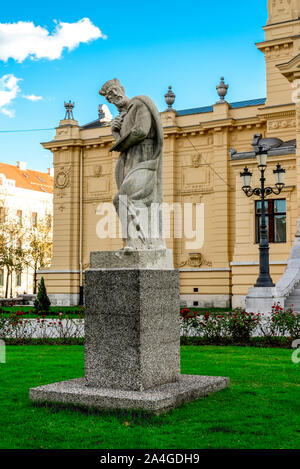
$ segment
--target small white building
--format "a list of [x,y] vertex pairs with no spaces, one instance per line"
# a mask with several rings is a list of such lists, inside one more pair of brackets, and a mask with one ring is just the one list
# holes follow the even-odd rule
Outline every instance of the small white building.
[[[41,172],[28,169],[25,162],[19,161],[16,166],[4,163],[0,163],[0,224],[9,219],[14,219],[25,228],[36,224],[39,219],[48,219],[52,224],[53,210],[53,169],[48,169],[48,173]],[[33,292],[33,270],[29,267],[27,267],[20,272],[13,273],[9,287],[9,292],[12,292],[14,297],[20,294]],[[5,297],[6,277],[6,268],[0,268],[0,297]]]

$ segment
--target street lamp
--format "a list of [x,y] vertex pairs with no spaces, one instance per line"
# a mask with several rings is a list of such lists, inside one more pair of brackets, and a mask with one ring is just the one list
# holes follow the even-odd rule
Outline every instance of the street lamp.
[[265,208],[265,198],[271,194],[279,195],[284,187],[285,170],[278,164],[273,172],[275,176],[275,187],[265,187],[265,171],[267,167],[267,163],[268,149],[259,143],[255,148],[254,146],[258,164],[258,168],[261,172],[260,182],[262,187],[254,188],[251,187],[251,181],[252,173],[245,166],[243,173],[239,173],[243,181],[243,185],[242,189],[248,198],[254,195],[260,197],[261,203],[261,214],[260,237],[260,243],[259,247],[260,253],[260,272],[255,287],[275,287],[270,275],[269,264],[269,246],[267,234],[267,230]]

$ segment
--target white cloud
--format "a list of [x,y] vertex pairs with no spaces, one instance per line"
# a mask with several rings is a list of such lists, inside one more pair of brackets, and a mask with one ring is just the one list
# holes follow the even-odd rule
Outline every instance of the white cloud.
[[17,96],[20,90],[18,83],[21,80],[12,74],[8,74],[0,78],[0,108],[1,112],[11,118],[14,117],[14,110],[5,108],[6,106],[11,104],[11,103]]
[[50,60],[59,59],[65,47],[70,51],[79,46],[80,43],[85,43],[100,38],[106,39],[106,37],[99,28],[92,24],[89,18],[84,18],[75,23],[58,22],[53,32],[50,34],[46,28],[39,26],[35,26],[33,22],[26,22],[20,21],[16,23],[0,23],[0,60],[6,62],[10,57],[18,62],[23,62],[26,58],[37,59],[46,58]]
[[38,96],[33,94],[29,95],[22,95],[22,97],[30,101],[34,102],[38,101],[43,100],[43,97],[42,96]]
[[1,112],[6,115],[10,118],[16,117],[15,116],[15,111],[12,109],[0,108]]

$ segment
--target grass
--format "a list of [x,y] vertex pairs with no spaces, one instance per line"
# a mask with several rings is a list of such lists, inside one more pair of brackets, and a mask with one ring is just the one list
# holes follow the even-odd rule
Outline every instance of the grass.
[[231,312],[233,311],[230,307],[226,308],[213,308],[209,307],[205,308],[194,307],[190,307],[184,308],[186,307],[181,307],[181,309],[187,309],[192,312],[205,313],[207,312],[212,313],[220,313],[218,314]]
[[[52,318],[57,317],[58,313],[61,312],[64,314],[68,314],[75,318],[79,318],[78,314],[84,314],[84,310],[79,306],[50,306],[50,311],[46,315],[47,318]],[[43,314],[44,313],[36,314],[34,311],[34,306],[19,306],[0,307],[0,315],[4,317],[9,317],[13,313],[19,311],[23,311],[26,315],[27,318],[34,318]],[[229,308],[200,308],[193,307],[188,308],[191,312],[206,313],[204,312],[215,313],[227,313],[233,311]]]
[[229,376],[231,380],[230,388],[185,405],[162,416],[148,416],[131,412],[100,413],[57,407],[42,407],[32,405],[28,399],[28,388],[61,380],[83,376],[84,370],[84,351],[82,346],[7,346],[7,364],[0,364],[1,395],[0,400],[0,448],[94,448],[99,449],[134,448],[194,449],[209,448],[273,448],[300,448],[300,422],[299,381],[300,365],[291,362],[291,350],[277,349],[258,349],[243,347],[181,346],[182,372],[186,374],[200,374]]

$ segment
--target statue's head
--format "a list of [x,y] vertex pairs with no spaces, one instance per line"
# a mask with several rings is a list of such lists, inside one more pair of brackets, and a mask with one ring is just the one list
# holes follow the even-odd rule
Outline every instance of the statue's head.
[[106,82],[102,87],[99,92],[100,95],[105,96],[106,100],[111,103],[115,105],[118,109],[122,107],[126,104],[127,100],[124,89],[121,85],[118,79],[115,78]]

